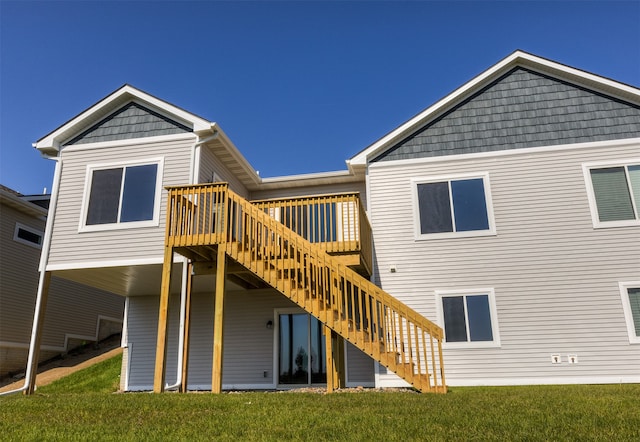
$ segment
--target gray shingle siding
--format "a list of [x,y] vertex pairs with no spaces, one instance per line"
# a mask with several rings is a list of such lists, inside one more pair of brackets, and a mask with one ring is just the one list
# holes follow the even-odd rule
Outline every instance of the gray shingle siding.
[[375,158],[373,162],[493,151],[628,138],[640,136],[640,107],[617,99],[522,68],[516,68],[452,109],[417,132]]
[[165,117],[143,106],[133,102],[128,104],[91,127],[79,135],[64,144],[69,145],[136,138],[191,132],[192,130],[188,127]]

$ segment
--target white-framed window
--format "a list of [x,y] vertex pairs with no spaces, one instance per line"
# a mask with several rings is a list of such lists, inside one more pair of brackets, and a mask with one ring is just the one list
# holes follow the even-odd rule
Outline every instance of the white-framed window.
[[14,241],[33,247],[40,249],[42,246],[44,236],[44,232],[40,230],[29,227],[20,223],[16,223],[13,237]]
[[158,226],[160,209],[163,163],[163,158],[137,161],[133,162],[92,165],[87,166],[84,196],[80,224],[80,231],[89,231],[141,227]]
[[416,239],[426,239],[446,237],[477,236],[496,235],[488,173],[473,174],[426,178],[416,178],[412,180],[414,194],[415,222]]
[[640,344],[640,281],[619,283],[620,293],[629,336],[630,343],[636,344]]
[[443,328],[445,336],[444,343],[445,348],[451,348],[462,347],[466,348],[479,347],[500,347],[500,341],[494,292],[493,288],[483,288],[481,289],[459,290],[436,291],[436,300],[439,322]]
[[594,228],[601,228],[640,225],[640,158],[635,160],[587,164],[583,165],[584,176],[587,189]]

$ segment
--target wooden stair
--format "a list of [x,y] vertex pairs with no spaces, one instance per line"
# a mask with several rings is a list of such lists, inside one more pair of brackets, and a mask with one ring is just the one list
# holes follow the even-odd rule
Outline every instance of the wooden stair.
[[446,392],[442,351],[443,332],[441,328],[348,267],[338,258],[327,253],[319,244],[310,242],[269,215],[268,211],[260,208],[230,190],[225,182],[169,188],[167,219],[166,246],[171,250],[196,261],[209,259],[222,249],[227,257],[238,263],[312,315],[341,337],[395,373],[421,392]]

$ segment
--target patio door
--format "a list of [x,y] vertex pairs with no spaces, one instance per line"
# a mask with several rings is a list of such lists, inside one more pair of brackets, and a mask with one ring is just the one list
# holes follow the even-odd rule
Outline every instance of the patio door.
[[278,314],[279,338],[279,354],[278,383],[284,385],[301,385],[322,384],[326,383],[325,339],[323,333],[323,325],[316,319],[308,314],[294,313]]

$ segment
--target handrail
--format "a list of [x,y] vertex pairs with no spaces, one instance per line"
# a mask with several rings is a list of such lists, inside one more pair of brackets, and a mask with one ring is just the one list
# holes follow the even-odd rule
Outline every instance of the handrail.
[[329,194],[284,198],[279,198],[250,201],[255,205],[286,226],[312,243],[320,243],[322,248],[329,253],[359,253],[367,270],[371,269],[372,256],[371,243],[371,227],[358,192],[337,194]]
[[[205,245],[217,245],[225,248],[227,255],[251,271],[347,340],[422,391],[446,392],[442,354],[443,332],[441,328],[349,268],[337,258],[330,255],[320,245],[309,241],[270,215],[264,206],[253,204],[231,191],[224,182],[204,185],[169,188],[168,245],[178,248]],[[338,199],[334,202],[341,204],[349,200]],[[360,242],[364,245],[364,237],[360,236]],[[311,204],[320,204],[310,198]]]

